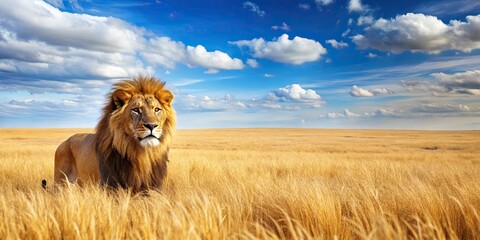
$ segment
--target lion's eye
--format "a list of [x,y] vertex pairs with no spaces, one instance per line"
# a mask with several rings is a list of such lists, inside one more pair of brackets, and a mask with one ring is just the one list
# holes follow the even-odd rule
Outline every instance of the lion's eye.
[[161,109],[161,108],[156,107],[154,110],[156,113],[162,110]]
[[134,108],[133,107],[132,112],[138,114],[140,113],[140,109],[138,108]]

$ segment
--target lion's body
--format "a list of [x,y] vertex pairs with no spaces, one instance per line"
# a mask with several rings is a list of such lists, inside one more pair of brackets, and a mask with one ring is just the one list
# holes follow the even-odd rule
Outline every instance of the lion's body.
[[58,147],[55,156],[55,165],[54,176],[56,185],[68,181],[78,183],[91,182],[99,182],[103,185],[115,188],[129,188],[136,192],[152,188],[160,188],[166,175],[169,147],[172,139],[176,121],[174,109],[169,105],[173,99],[171,92],[163,88],[165,83],[152,78],[139,77],[133,80],[128,80],[117,83],[114,87],[103,110],[104,114],[97,126],[95,134],[77,134],[69,138]]
[[68,139],[59,146],[55,154],[55,164],[54,179],[57,184],[65,180],[65,176],[70,182],[77,182],[81,184],[83,182],[99,182],[100,178],[99,163],[96,152],[91,150],[95,150],[96,142],[94,134],[76,134]]

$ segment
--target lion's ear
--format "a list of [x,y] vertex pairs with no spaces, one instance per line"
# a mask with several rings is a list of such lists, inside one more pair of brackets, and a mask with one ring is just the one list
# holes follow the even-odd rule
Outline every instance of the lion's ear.
[[156,97],[163,105],[170,106],[171,102],[172,102],[174,97],[171,91],[167,90],[162,90],[158,92],[157,91]]
[[116,90],[113,94],[112,96],[114,103],[116,107],[116,108],[120,108],[124,105],[130,100],[131,96],[131,94],[123,90]]

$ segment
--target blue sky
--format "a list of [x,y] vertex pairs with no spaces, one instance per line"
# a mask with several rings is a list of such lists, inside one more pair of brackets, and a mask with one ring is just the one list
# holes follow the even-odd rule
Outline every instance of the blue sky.
[[141,74],[149,74],[164,80],[175,95],[174,106],[178,114],[178,128],[257,127],[355,128],[388,129],[480,129],[480,2],[475,0],[441,1],[369,1],[365,0],[189,1],[159,0],[131,1],[68,0],[0,0],[0,127],[94,127],[99,119],[101,108],[112,83]]

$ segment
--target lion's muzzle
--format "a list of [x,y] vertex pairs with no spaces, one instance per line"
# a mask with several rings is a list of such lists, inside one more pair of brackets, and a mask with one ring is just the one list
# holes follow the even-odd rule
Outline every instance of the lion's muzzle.
[[144,136],[139,136],[138,139],[139,140],[142,147],[154,147],[159,145],[160,144],[160,140],[162,133],[162,129],[156,128],[152,128],[152,129],[145,131],[142,135]]

